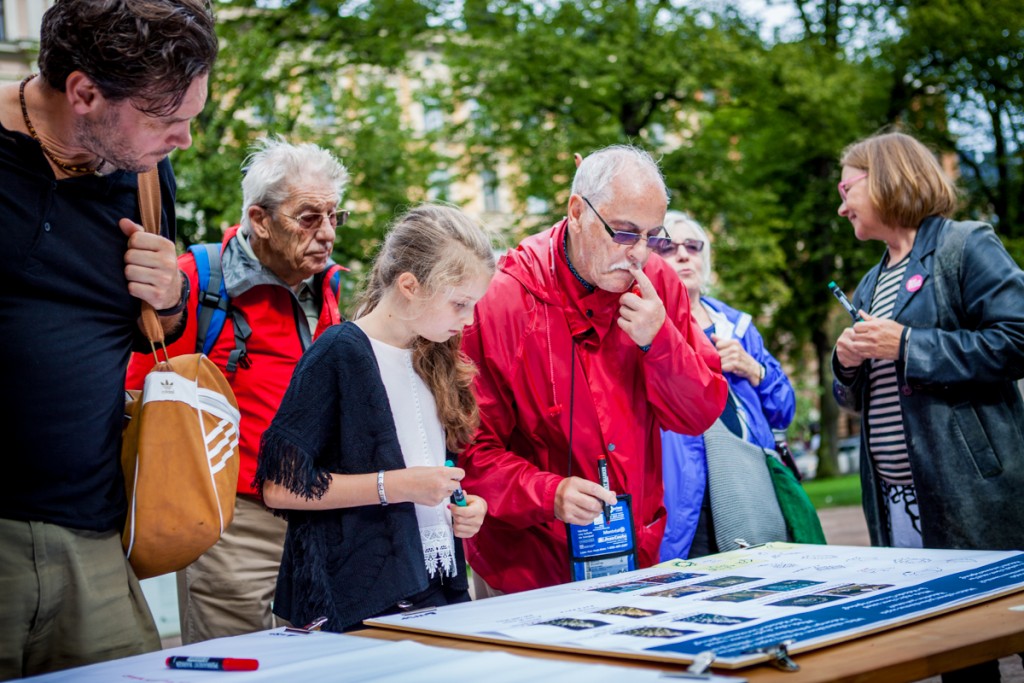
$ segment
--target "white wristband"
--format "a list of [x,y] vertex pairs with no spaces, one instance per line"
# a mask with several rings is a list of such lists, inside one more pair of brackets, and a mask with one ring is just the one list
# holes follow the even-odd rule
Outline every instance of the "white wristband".
[[385,469],[380,469],[377,475],[377,490],[381,506],[387,506],[388,502],[386,496],[384,486],[384,479]]

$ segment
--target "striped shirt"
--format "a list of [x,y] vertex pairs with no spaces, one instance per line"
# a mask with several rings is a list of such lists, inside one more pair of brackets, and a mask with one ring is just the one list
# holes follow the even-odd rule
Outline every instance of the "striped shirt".
[[[892,484],[908,485],[913,483],[909,462],[894,360],[873,359],[870,363],[870,384],[867,420],[869,453],[881,478]],[[909,259],[905,257],[900,263],[882,270],[877,281],[869,312],[873,317],[892,320],[895,301],[906,272]]]

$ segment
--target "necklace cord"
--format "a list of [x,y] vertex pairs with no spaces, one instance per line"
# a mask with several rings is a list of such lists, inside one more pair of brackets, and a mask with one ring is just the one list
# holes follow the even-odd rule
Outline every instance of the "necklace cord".
[[[19,87],[19,98],[24,122],[31,138],[39,144],[41,150],[48,160],[60,168],[67,172],[75,174],[84,174],[95,173],[97,169],[84,166],[77,166],[60,159],[42,142],[29,117],[25,94],[25,88],[28,82],[37,76],[37,74],[32,74],[22,80]],[[100,167],[104,161],[100,160]]]

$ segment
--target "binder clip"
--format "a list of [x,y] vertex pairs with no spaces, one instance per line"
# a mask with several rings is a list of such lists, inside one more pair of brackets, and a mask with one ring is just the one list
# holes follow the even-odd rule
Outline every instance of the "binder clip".
[[303,627],[288,627],[284,629],[286,633],[308,634],[310,633],[320,631],[322,626],[328,621],[328,617],[324,616],[320,616],[315,619]]
[[793,641],[784,641],[774,645],[753,649],[743,654],[765,654],[768,658],[768,662],[774,667],[780,670],[790,672],[800,671],[800,667],[791,657],[788,651],[788,647]]
[[704,651],[697,654],[688,668],[681,672],[663,672],[660,677],[696,681],[702,681],[708,683],[747,683],[747,679],[733,676],[721,676],[709,670],[716,656],[715,651]]

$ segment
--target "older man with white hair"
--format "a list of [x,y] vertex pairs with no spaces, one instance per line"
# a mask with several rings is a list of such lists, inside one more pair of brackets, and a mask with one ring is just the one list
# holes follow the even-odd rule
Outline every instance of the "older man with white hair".
[[[186,327],[181,339],[168,348],[172,355],[202,351],[224,372],[235,393],[241,413],[240,464],[234,520],[217,544],[179,575],[179,599],[182,640],[186,643],[272,628],[279,625],[271,610],[287,523],[265,509],[253,486],[260,440],[278,408],[300,356],[320,334],[341,320],[337,292],[341,268],[331,260],[338,225],[344,223],[345,213],[337,210],[348,180],[348,173],[331,152],[310,143],[295,145],[276,139],[258,141],[245,165],[241,225],[228,230],[221,245],[196,245],[179,258],[179,266],[191,284]],[[136,353],[130,362],[127,387],[140,388],[153,362],[152,354]]]
[[[703,433],[721,413],[727,391],[716,352],[692,321],[688,297],[671,267],[651,253],[675,250],[663,226],[668,197],[661,171],[648,153],[631,146],[612,146],[591,154],[578,165],[565,218],[550,229],[528,238],[505,256],[486,296],[477,306],[478,324],[466,332],[463,346],[479,367],[477,382],[482,427],[460,463],[466,470],[465,487],[488,500],[491,513],[478,535],[465,543],[478,595],[526,590],[566,582],[573,576],[568,535],[591,524],[617,502],[617,494],[629,494],[639,567],[656,563],[665,522],[661,478],[660,427],[691,434]],[[584,574],[612,571],[629,565],[612,561],[585,569]],[[601,468],[606,470],[607,487],[601,484]],[[617,523],[606,515],[606,526]]]

